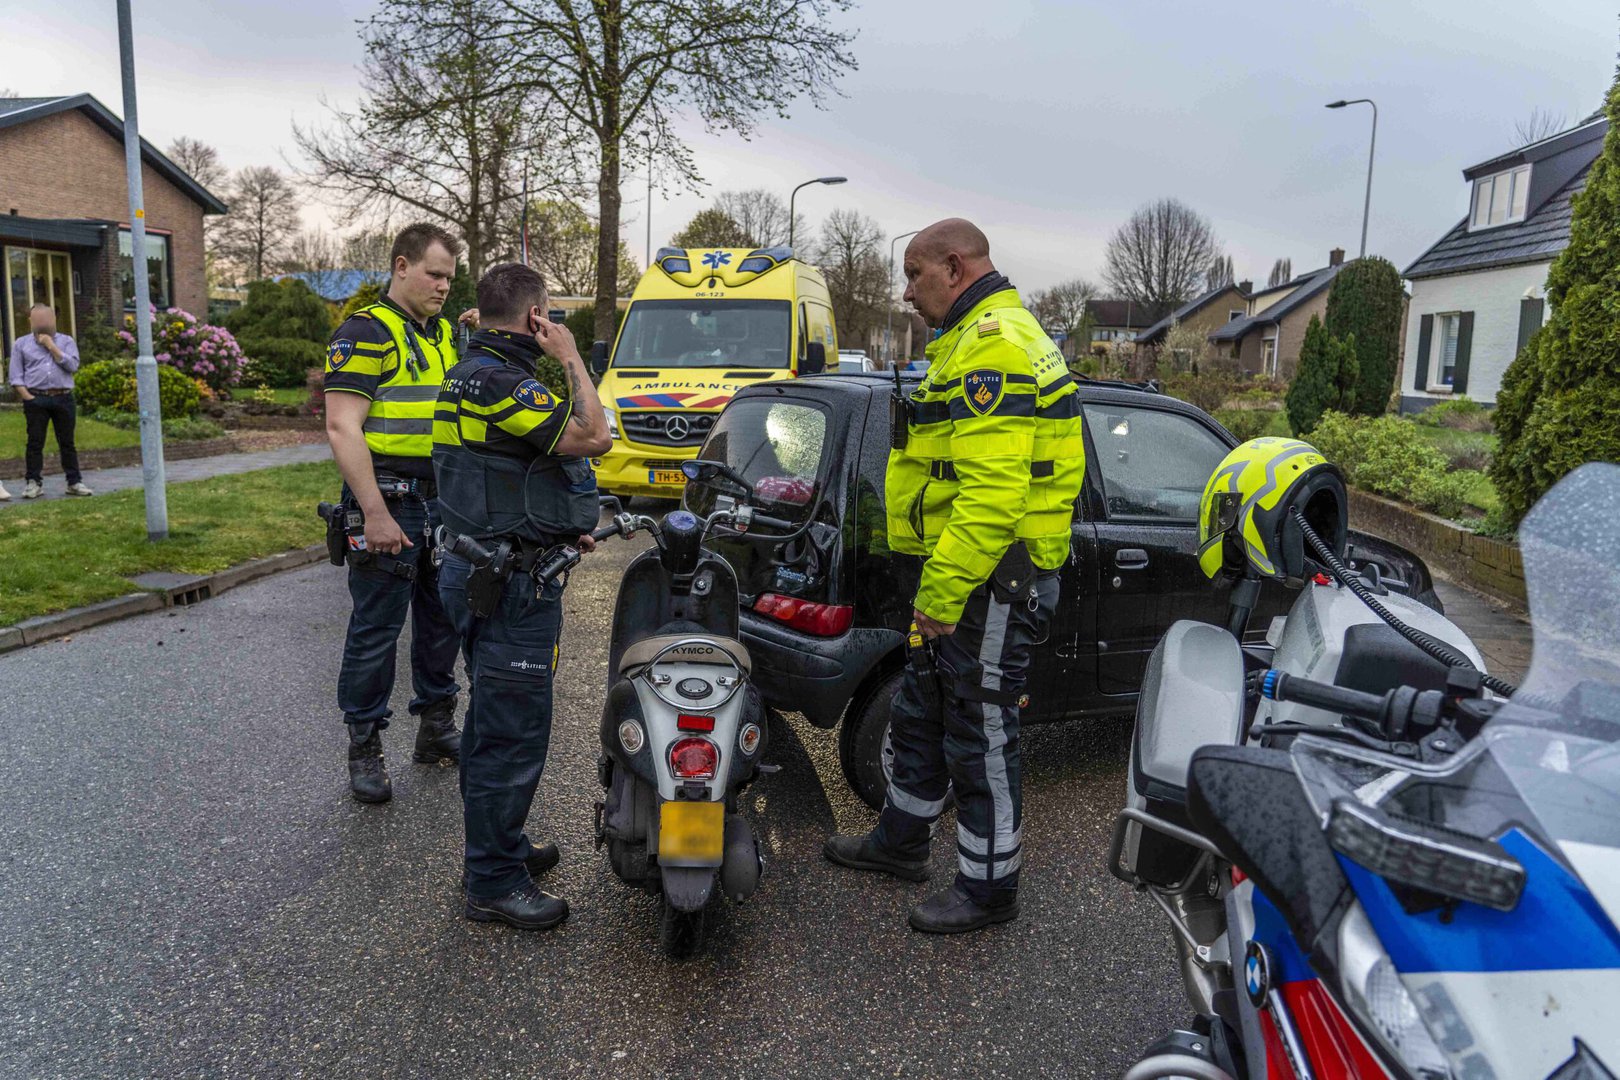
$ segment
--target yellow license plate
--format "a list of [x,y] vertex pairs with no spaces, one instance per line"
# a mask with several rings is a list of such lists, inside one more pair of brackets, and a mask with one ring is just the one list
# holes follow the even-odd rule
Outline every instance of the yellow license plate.
[[676,801],[662,803],[660,810],[660,827],[658,858],[661,863],[682,863],[690,865],[719,865],[723,856],[724,802],[690,802]]
[[683,473],[679,470],[649,470],[650,484],[683,485],[686,479]]

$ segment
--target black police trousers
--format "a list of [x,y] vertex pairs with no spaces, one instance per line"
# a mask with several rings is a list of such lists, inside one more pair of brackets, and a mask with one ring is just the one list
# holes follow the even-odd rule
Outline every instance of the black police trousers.
[[1029,592],[1006,604],[996,600],[987,582],[972,591],[953,634],[936,639],[941,708],[932,716],[925,707],[917,672],[908,664],[892,706],[890,728],[894,767],[874,838],[881,848],[909,859],[927,858],[932,827],[942,812],[949,788],[957,805],[958,886],[981,905],[1009,903],[1015,898],[1022,858],[1021,760],[1019,744],[1019,700],[1026,682],[1031,645],[1045,639],[1057,602],[1059,579],[1054,571],[1038,574]]
[[553,684],[562,619],[562,586],[553,582],[538,593],[533,577],[516,572],[506,581],[498,607],[485,619],[473,617],[466,598],[471,563],[447,552],[439,573],[439,586],[444,605],[461,638],[470,685],[468,706],[464,716],[460,757],[460,782],[464,811],[467,894],[484,900],[506,895],[529,880],[524,860],[533,848],[524,828],[547,756],[552,725]]

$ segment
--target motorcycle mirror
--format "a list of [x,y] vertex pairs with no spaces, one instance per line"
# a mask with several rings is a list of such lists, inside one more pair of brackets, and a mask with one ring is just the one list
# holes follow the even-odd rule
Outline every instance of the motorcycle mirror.
[[710,460],[697,459],[683,462],[680,469],[688,480],[725,490],[729,490],[743,497],[750,497],[754,494],[753,488],[746,479],[723,463]]
[[615,496],[599,496],[599,505],[601,509],[607,511],[610,517],[619,517],[623,512],[623,508],[620,500]]
[[1524,866],[1496,842],[1437,829],[1423,822],[1396,816],[1346,797],[1334,800],[1325,832],[1331,849],[1389,881],[1450,898],[1470,901],[1502,912],[1515,909],[1525,885],[1526,873]]

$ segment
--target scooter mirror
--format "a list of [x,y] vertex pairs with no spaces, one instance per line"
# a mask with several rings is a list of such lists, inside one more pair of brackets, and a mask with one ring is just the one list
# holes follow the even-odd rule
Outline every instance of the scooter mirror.
[[752,497],[754,488],[747,480],[724,463],[710,460],[697,459],[683,462],[680,467],[684,475],[692,482],[700,483],[744,497]]
[[593,375],[599,378],[605,374],[608,366],[608,347],[606,341],[594,341],[591,346],[588,363],[589,369]]

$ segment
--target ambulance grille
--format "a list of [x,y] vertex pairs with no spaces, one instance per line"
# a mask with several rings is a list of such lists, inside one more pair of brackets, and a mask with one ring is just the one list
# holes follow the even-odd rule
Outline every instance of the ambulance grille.
[[687,447],[700,445],[713,427],[718,414],[683,411],[662,412],[622,412],[619,417],[622,432],[627,439],[646,445]]

